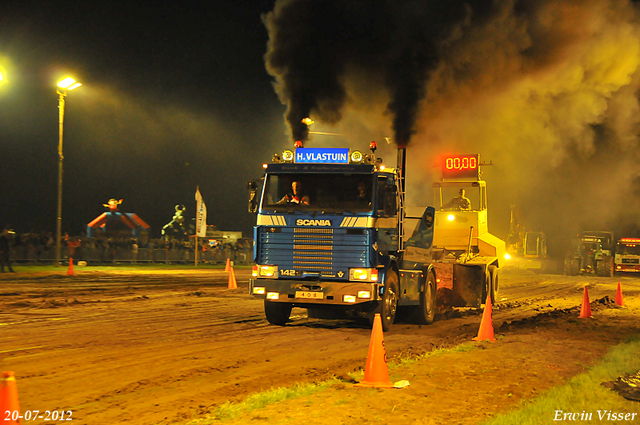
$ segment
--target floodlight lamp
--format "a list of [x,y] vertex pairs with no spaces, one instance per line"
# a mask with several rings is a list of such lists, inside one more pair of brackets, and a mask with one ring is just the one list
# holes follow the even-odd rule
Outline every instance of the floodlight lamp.
[[81,86],[82,84],[78,82],[74,79],[70,77],[68,77],[63,79],[58,82],[57,86],[63,89],[72,90],[76,88]]

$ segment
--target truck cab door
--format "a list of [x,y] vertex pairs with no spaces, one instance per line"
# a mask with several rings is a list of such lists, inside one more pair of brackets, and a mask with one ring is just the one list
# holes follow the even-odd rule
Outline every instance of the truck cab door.
[[377,180],[376,207],[377,212],[376,227],[378,235],[377,242],[379,252],[392,252],[398,250],[398,232],[397,195],[397,191],[395,183],[391,177],[383,176],[379,176]]

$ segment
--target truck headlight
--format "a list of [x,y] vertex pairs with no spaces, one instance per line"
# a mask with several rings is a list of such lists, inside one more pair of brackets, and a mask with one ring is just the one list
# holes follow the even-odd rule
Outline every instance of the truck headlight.
[[253,294],[260,295],[264,295],[265,293],[266,288],[264,287],[253,287],[252,292]]
[[262,278],[268,278],[277,277],[278,273],[278,266],[256,265],[255,264],[253,272],[253,277]]
[[349,280],[354,281],[377,282],[378,278],[378,270],[370,268],[356,268],[349,270],[350,274],[349,276]]
[[356,297],[353,295],[344,295],[343,298],[343,302],[348,303],[355,303],[356,301]]
[[358,298],[367,299],[371,298],[371,292],[369,291],[358,291]]

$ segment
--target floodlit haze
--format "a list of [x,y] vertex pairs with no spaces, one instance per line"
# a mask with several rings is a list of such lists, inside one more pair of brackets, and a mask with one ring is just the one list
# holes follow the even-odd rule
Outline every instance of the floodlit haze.
[[[35,1],[5,2],[0,8],[0,70],[5,79],[0,85],[0,198],[0,225],[10,225],[18,231],[55,229],[58,111],[54,83],[67,73],[85,84],[68,95],[65,125],[65,167],[63,231],[78,235],[111,198],[124,199],[121,210],[136,213],[151,224],[155,237],[171,218],[176,204],[186,204],[188,216],[193,216],[197,184],[210,211],[208,222],[222,229],[249,232],[254,217],[246,212],[246,181],[260,176],[261,164],[297,139],[308,140],[306,146],[351,146],[364,150],[370,140],[378,140],[380,156],[393,166],[396,143],[408,146],[408,188],[410,205],[432,204],[431,182],[440,177],[433,165],[441,153],[480,153],[482,161],[494,163],[482,169],[488,184],[490,230],[505,239],[509,228],[510,205],[516,206],[527,229],[547,232],[551,254],[562,254],[570,237],[581,230],[614,230],[618,236],[640,236],[640,179],[639,154],[640,22],[636,3],[628,0],[430,1],[376,0],[273,0],[248,2],[214,1],[157,4],[153,2],[66,3],[46,7]],[[299,121],[308,115],[316,121],[309,129]],[[338,133],[343,136],[320,135],[312,132]]]
[[[307,136],[296,125],[297,115],[309,114],[317,123],[324,123],[324,131],[355,133],[356,137],[380,139],[381,133],[409,146],[408,193],[410,204],[432,203],[429,182],[440,177],[432,165],[441,153],[480,153],[482,161],[492,161],[494,165],[482,168],[488,184],[490,229],[505,239],[509,229],[510,205],[516,205],[528,230],[545,230],[551,242],[550,252],[560,255],[570,237],[581,230],[615,230],[617,235],[637,236],[640,225],[639,108],[637,99],[640,80],[640,23],[636,4],[624,0],[528,1],[455,1],[444,2],[382,1],[373,9],[367,1],[310,1],[280,0],[269,18],[271,41],[267,69],[278,79],[278,94],[287,104],[292,138]],[[312,64],[297,59],[296,50],[308,46],[314,56]],[[306,27],[308,37],[289,41],[284,35]],[[314,38],[319,34],[329,34],[332,50]],[[330,91],[315,86],[315,77],[327,82]],[[312,133],[308,146],[319,143]],[[370,39],[362,35],[376,32]]]

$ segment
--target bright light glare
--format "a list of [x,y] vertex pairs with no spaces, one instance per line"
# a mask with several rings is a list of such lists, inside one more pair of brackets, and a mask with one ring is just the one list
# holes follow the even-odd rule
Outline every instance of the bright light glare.
[[292,161],[294,156],[293,152],[290,150],[285,150],[283,153],[282,158],[286,161]]
[[371,298],[371,293],[368,291],[358,291],[358,298],[362,298],[367,299]]
[[511,259],[511,258],[510,254],[506,253],[505,252],[504,258],[507,260]]
[[456,217],[452,214],[449,214],[451,215],[447,215],[449,216],[447,217],[449,221],[453,221],[455,218]]
[[4,80],[3,79],[2,73],[0,71],[0,81]]
[[72,90],[76,88],[81,86],[82,84],[78,82],[74,79],[70,77],[67,77],[58,82],[58,87],[69,90]]
[[352,152],[351,156],[351,160],[354,162],[358,162],[362,161],[363,157],[362,153],[356,150],[357,151]]

